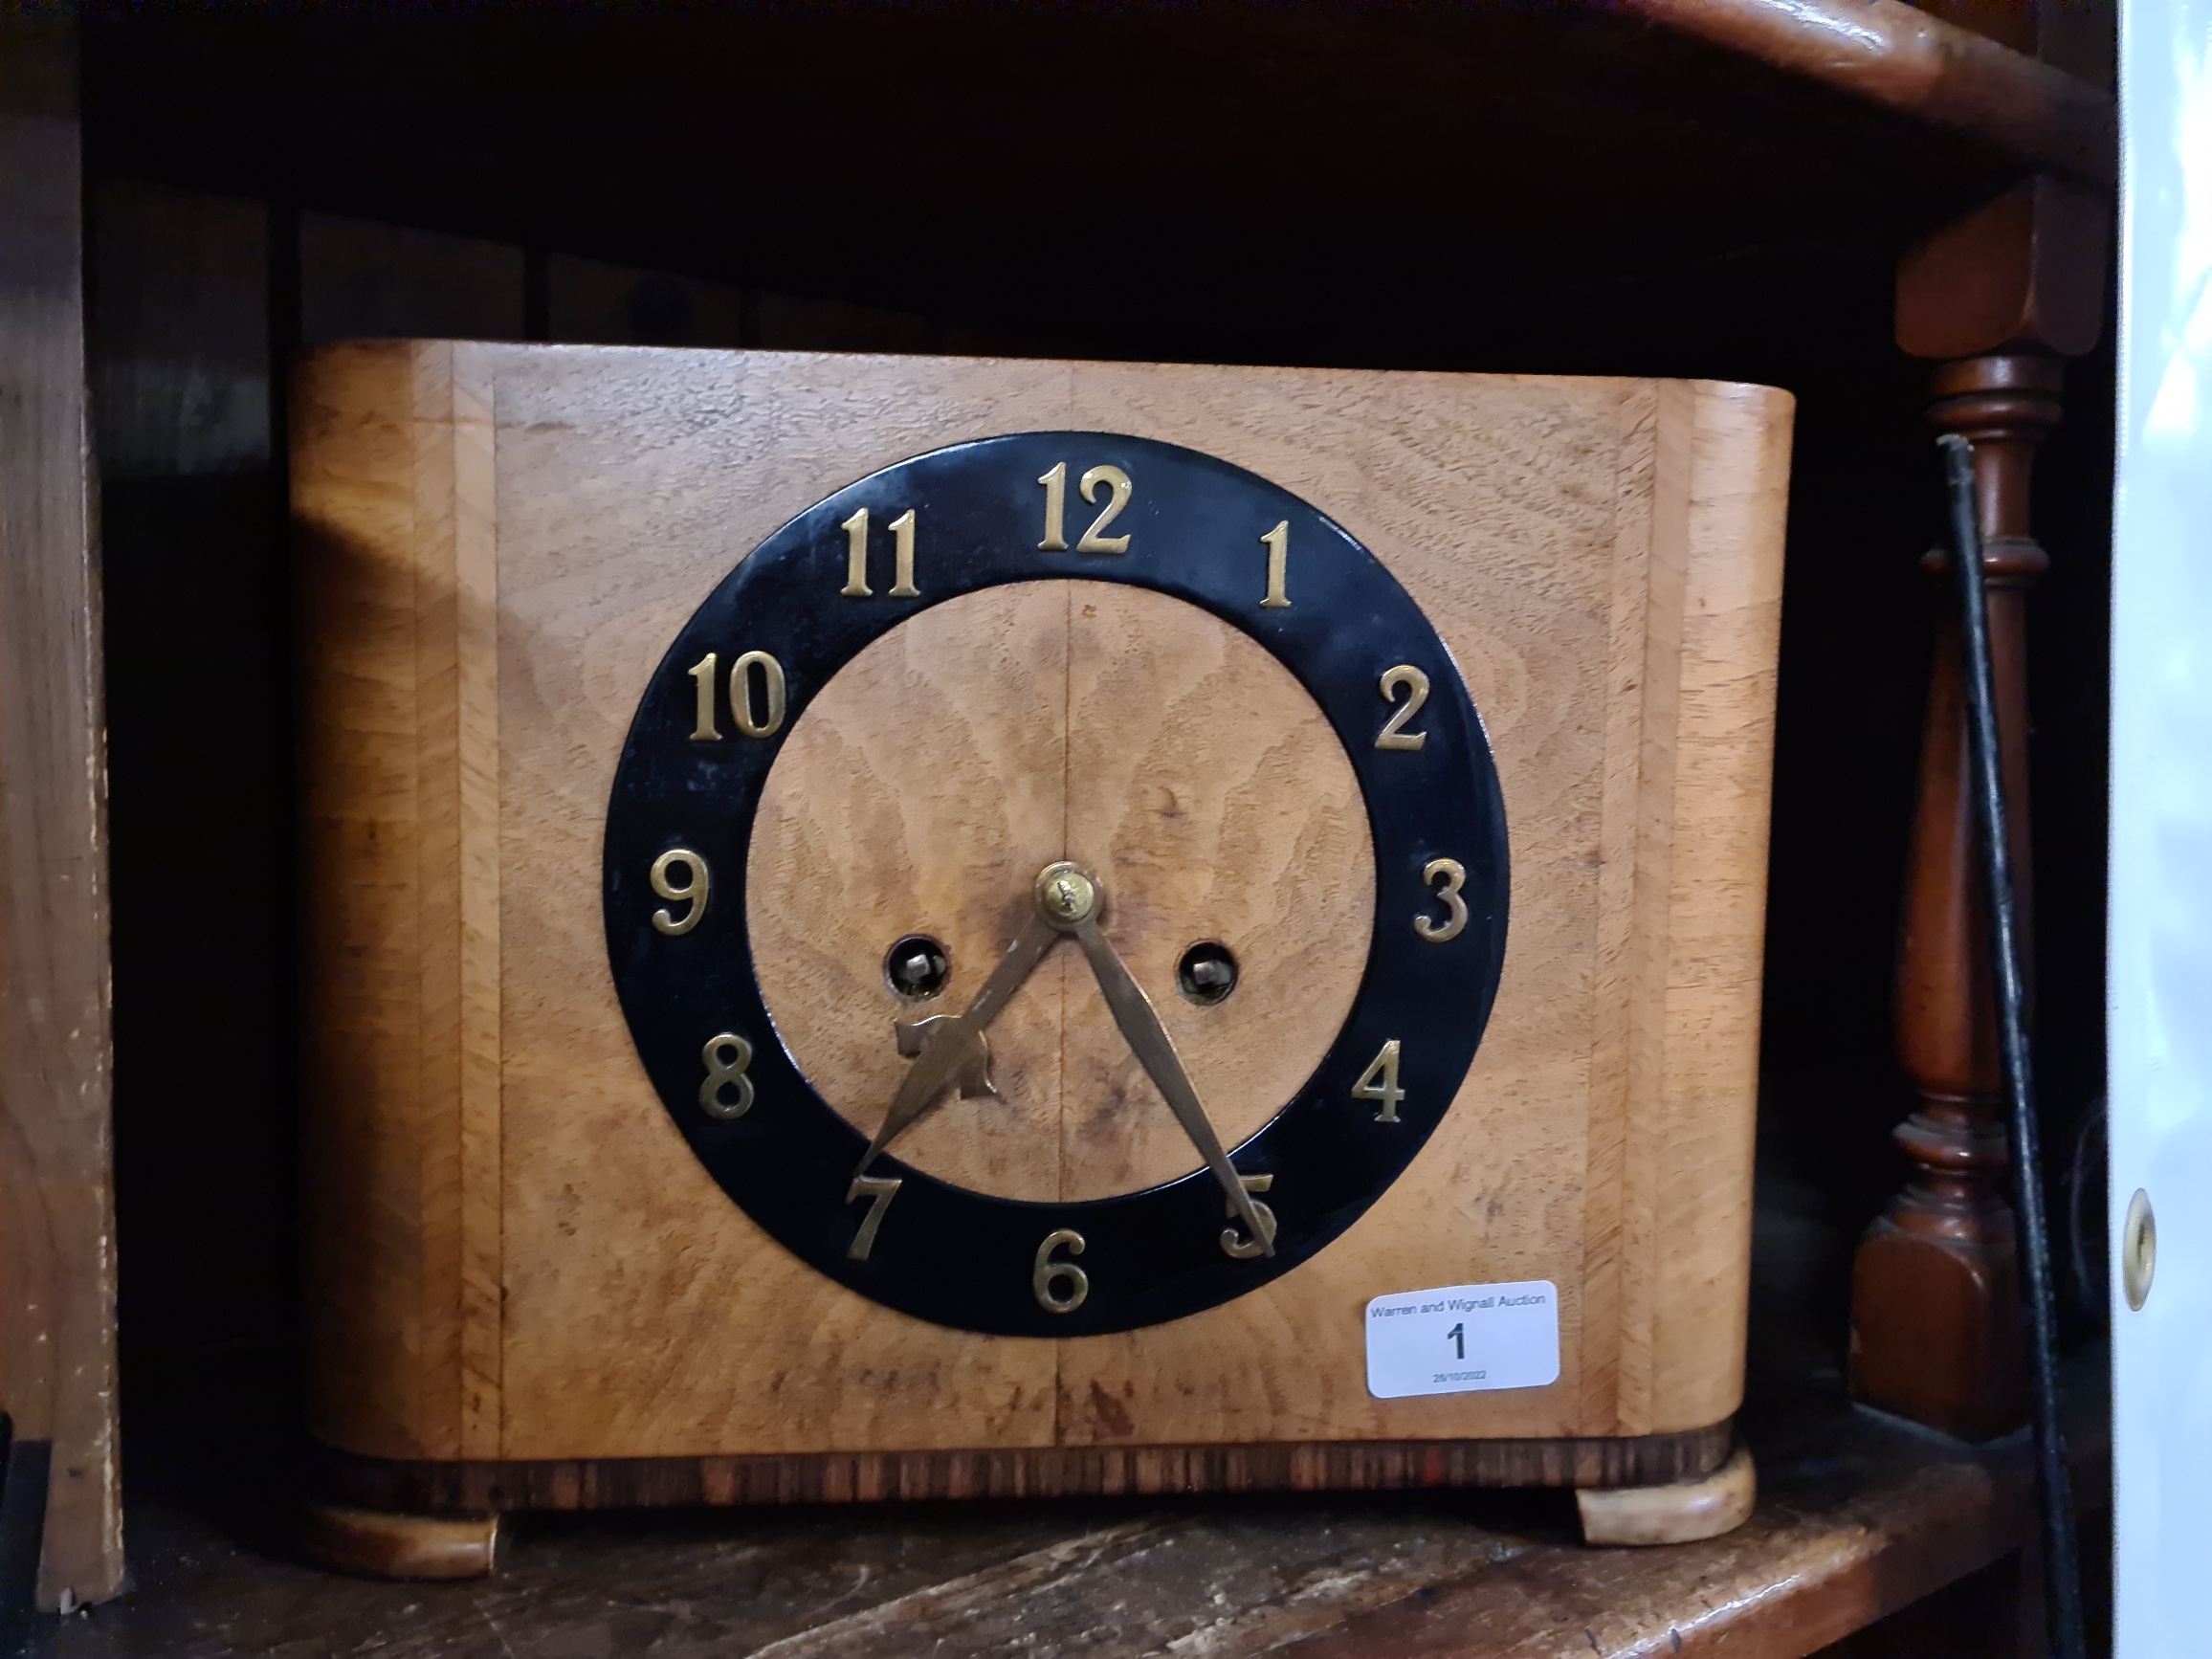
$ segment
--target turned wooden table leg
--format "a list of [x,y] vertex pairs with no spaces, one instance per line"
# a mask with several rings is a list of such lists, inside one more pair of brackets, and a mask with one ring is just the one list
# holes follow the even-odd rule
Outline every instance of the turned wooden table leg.
[[[1903,917],[1896,1011],[1898,1053],[1921,1104],[1894,1134],[1913,1167],[1909,1181],[1861,1244],[1854,1272],[1850,1385],[1855,1398],[1969,1439],[1985,1439],[2019,1425],[2025,1411],[2023,1330],[1987,936],[1965,774],[1965,724],[1956,615],[1947,605],[1936,634]],[[2006,797],[2024,945],[2032,945],[2024,610],[2028,589],[2048,562],[2029,532],[2028,495],[2034,451],[2059,420],[2063,364],[2049,355],[2017,352],[1960,359],[1936,370],[1929,422],[1937,432],[1962,432],[1974,445]],[[1948,567],[1939,552],[1926,562],[1935,572]]]

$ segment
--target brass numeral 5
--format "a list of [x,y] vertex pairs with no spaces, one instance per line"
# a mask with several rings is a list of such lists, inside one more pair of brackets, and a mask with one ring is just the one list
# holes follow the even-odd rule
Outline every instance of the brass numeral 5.
[[[1221,1247],[1229,1257],[1241,1260],[1253,1258],[1261,1255],[1276,1236],[1276,1218],[1271,1207],[1255,1199],[1252,1206],[1262,1225],[1264,1237],[1259,1239],[1246,1238],[1235,1225],[1224,1228],[1220,1235]],[[1275,1176],[1270,1173],[1258,1175],[1239,1175],[1238,1180],[1248,1193],[1256,1194],[1271,1190]],[[1234,1204],[1227,1204],[1226,1208],[1233,1224],[1236,1214]]]

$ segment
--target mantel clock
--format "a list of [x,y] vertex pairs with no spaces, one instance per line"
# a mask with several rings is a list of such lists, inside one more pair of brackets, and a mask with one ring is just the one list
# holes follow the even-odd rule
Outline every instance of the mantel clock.
[[1590,1489],[1698,1481],[1725,1460],[1740,1389],[1766,810],[1788,399],[1768,388],[1696,383],[395,343],[325,348],[304,366],[294,418],[308,705],[310,1409],[336,1497],[385,1515],[480,1515],[517,1507],[1078,1492],[1552,1482]]

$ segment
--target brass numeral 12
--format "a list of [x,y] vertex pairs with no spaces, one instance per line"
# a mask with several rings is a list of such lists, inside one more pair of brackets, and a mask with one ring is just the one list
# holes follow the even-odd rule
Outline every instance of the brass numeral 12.
[[[1075,552],[1095,554],[1123,554],[1129,549],[1130,534],[1109,537],[1101,534],[1126,507],[1133,495],[1133,484],[1127,474],[1117,466],[1102,463],[1084,472],[1079,482],[1079,493],[1086,503],[1095,503],[1101,483],[1110,491],[1108,502],[1075,545]],[[1037,544],[1040,551],[1066,551],[1068,546],[1065,537],[1065,511],[1068,464],[1060,461],[1036,480],[1046,491],[1044,539]]]

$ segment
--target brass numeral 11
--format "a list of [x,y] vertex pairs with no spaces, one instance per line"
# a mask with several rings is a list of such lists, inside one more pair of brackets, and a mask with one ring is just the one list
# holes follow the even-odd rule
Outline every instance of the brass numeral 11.
[[[894,585],[889,590],[889,598],[911,598],[919,596],[916,582],[916,552],[917,514],[911,507],[888,524],[894,538]],[[848,536],[847,582],[839,591],[842,597],[870,598],[874,593],[868,583],[868,539],[871,518],[869,509],[861,507],[840,524]]]

